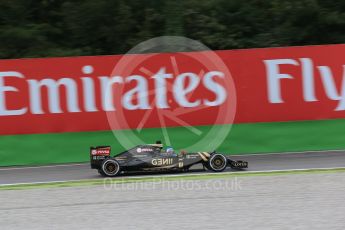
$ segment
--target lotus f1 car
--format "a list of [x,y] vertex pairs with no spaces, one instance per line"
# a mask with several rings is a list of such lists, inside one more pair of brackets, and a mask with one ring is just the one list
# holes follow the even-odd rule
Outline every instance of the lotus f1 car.
[[191,166],[198,164],[202,164],[205,169],[217,172],[223,172],[227,167],[231,167],[233,169],[243,169],[248,167],[248,162],[242,161],[235,161],[230,159],[221,153],[213,152],[194,152],[190,153],[182,152],[179,155],[174,152],[163,150],[163,146],[159,140],[154,144],[139,145],[133,148],[123,152],[115,156],[111,157],[111,146],[104,146],[90,147],[90,151],[91,169],[97,169],[99,173],[103,176],[113,177],[118,175],[122,172],[133,172],[156,171],[188,171]]

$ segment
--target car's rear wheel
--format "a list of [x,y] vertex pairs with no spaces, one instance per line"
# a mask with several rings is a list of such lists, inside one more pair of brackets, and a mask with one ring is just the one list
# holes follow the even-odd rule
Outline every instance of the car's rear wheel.
[[112,177],[117,176],[120,172],[120,166],[118,162],[114,159],[110,158],[103,160],[102,166],[100,170],[100,174],[106,176]]
[[227,159],[224,155],[220,154],[215,154],[213,155],[212,155],[208,163],[208,168],[215,172],[220,172],[224,171],[227,166]]

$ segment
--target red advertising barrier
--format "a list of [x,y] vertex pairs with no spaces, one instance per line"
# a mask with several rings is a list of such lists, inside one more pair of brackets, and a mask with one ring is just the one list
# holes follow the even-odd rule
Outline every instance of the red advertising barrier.
[[165,126],[186,126],[254,122],[265,122],[345,118],[345,81],[344,77],[345,45],[315,46],[220,51],[212,52],[176,53],[82,57],[5,60],[0,60],[0,134],[18,134],[87,131],[134,128],[138,129]]

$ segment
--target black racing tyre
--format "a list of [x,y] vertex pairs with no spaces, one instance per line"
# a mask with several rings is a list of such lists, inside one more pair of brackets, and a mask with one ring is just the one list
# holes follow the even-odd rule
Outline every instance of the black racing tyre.
[[220,172],[224,171],[227,166],[227,159],[224,155],[220,154],[216,154],[212,155],[208,163],[208,168],[213,171],[216,172]]
[[120,166],[118,162],[114,159],[110,158],[104,160],[101,166],[100,173],[102,176],[104,173],[104,176],[112,177],[117,176],[120,172]]

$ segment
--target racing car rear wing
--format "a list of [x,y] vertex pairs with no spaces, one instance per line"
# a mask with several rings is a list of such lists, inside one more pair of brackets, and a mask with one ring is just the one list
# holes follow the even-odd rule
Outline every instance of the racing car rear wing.
[[93,147],[94,146],[90,147],[90,158],[91,168],[96,168],[96,169],[100,168],[101,164],[102,164],[103,160],[109,157],[111,152],[111,147],[109,146],[99,146]]

